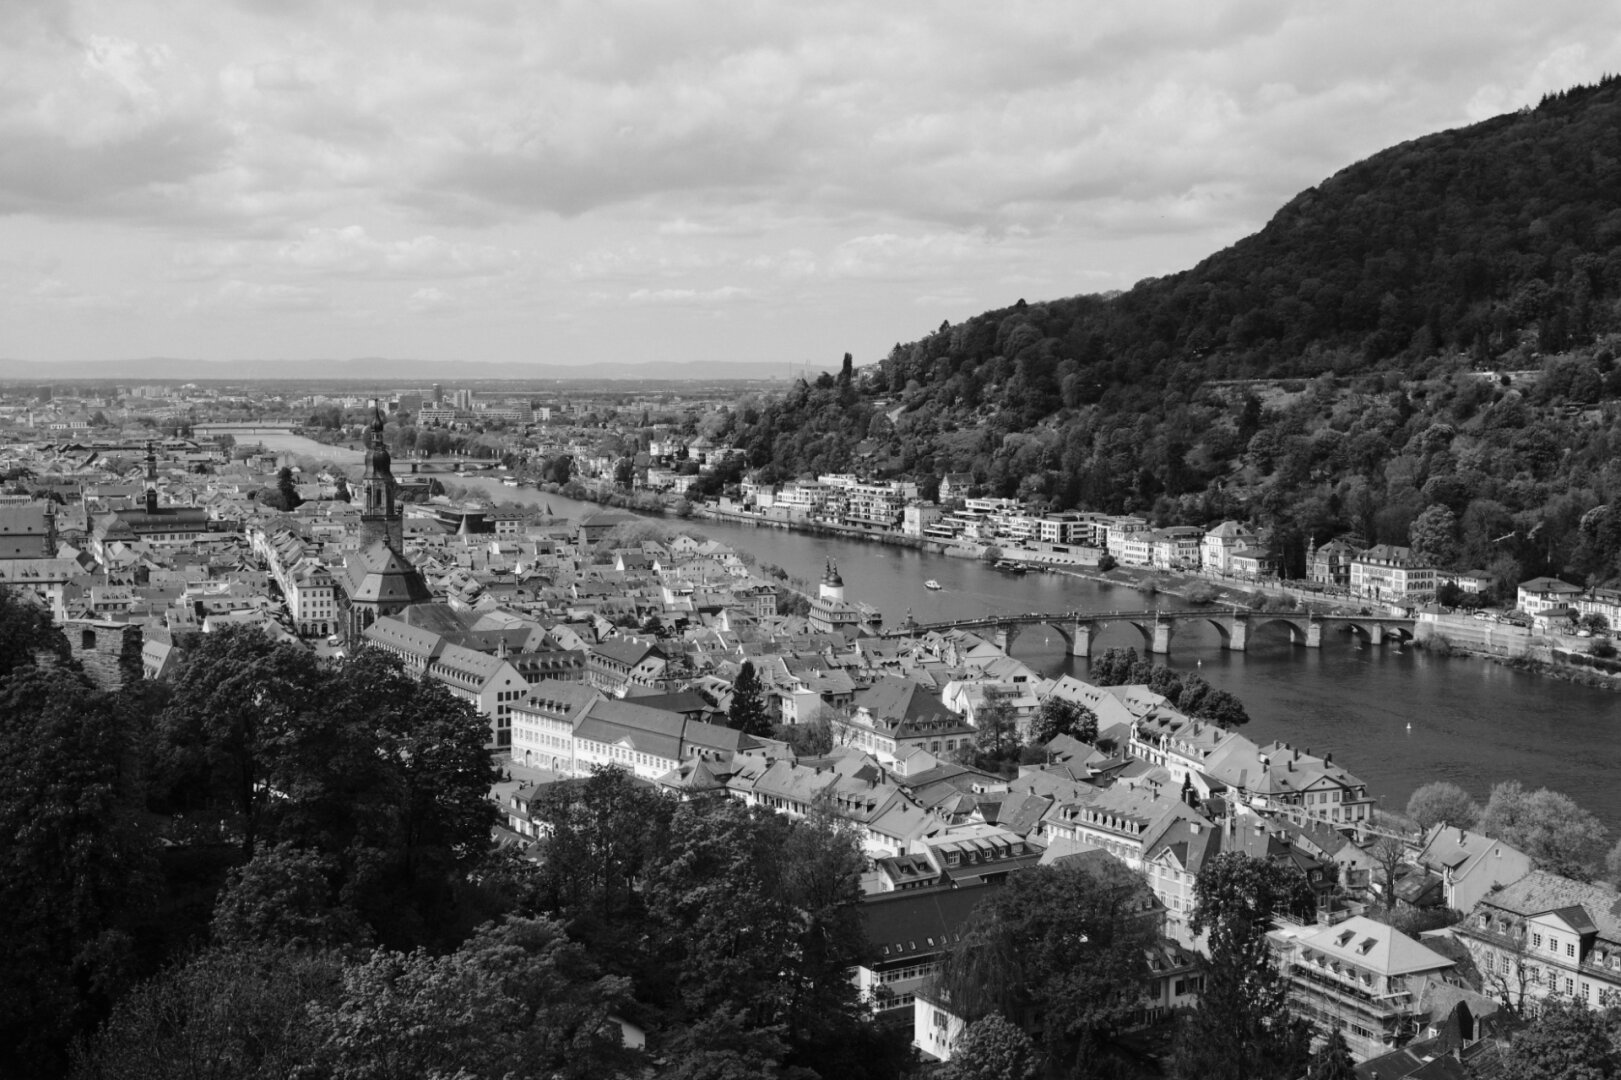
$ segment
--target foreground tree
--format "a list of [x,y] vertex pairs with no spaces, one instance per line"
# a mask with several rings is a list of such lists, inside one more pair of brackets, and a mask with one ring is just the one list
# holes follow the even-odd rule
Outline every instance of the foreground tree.
[[1460,785],[1447,781],[1434,781],[1415,789],[1406,807],[1406,813],[1425,834],[1437,824],[1464,829],[1474,829],[1479,822],[1482,808]]
[[1597,817],[1563,794],[1546,789],[1529,792],[1517,781],[1505,781],[1494,786],[1480,819],[1481,831],[1502,840],[1528,855],[1537,868],[1582,881],[1590,881],[1603,865],[1607,846],[1607,831]]
[[825,1076],[876,1076],[890,1049],[873,1027],[847,973],[868,954],[859,913],[859,876],[864,866],[858,841],[846,825],[820,812],[798,821],[726,800],[685,802],[675,810],[666,840],[643,888],[660,963],[643,975],[674,984],[668,1004],[672,1016],[688,1027],[709,1016],[737,1016],[747,1032],[773,1031],[785,1045],[784,1063],[803,1066]]
[[1282,1080],[1299,1076],[1307,1061],[1311,1034],[1309,1026],[1291,1015],[1287,1007],[1287,987],[1272,958],[1266,936],[1273,914],[1309,912],[1312,902],[1309,886],[1295,867],[1226,852],[1208,864],[1196,881],[1194,914],[1190,924],[1195,934],[1208,933],[1210,959],[1199,1003],[1184,1019],[1173,1049],[1173,1074],[1186,1080]]
[[206,635],[194,635],[186,644],[184,661],[172,679],[174,698],[158,721],[157,774],[166,785],[166,808],[213,821],[224,815],[228,832],[239,840],[244,859],[251,859],[263,829],[281,745],[320,697],[325,680],[312,653],[292,645],[277,643],[256,627],[234,626]]
[[1111,1039],[1142,1005],[1147,968],[1146,950],[1156,938],[1152,898],[1143,880],[1112,859],[1091,859],[1021,872],[984,902],[943,962],[940,980],[956,1011],[972,1023],[994,1014],[1016,1019],[1022,1027],[1043,1031],[1045,1053],[1055,1062],[1072,1063],[1076,1068],[1095,1067],[1111,1056]]
[[1044,1056],[1025,1032],[998,1013],[992,1013],[967,1026],[953,1048],[951,1060],[942,1073],[947,1080],[1034,1080],[1041,1075]]
[[1505,1080],[1604,1080],[1621,1075],[1621,1050],[1616,1041],[1618,1018],[1614,1009],[1594,1010],[1576,1000],[1554,996],[1544,1000],[1541,1010],[1528,1026],[1515,1035],[1500,1074]]
[[321,1041],[308,1021],[310,1008],[329,1008],[338,1000],[343,968],[335,955],[233,943],[232,947],[211,949],[140,986],[120,1002],[105,1025],[77,1053],[72,1074],[74,1080],[277,1080],[296,1075],[313,1060]]
[[365,943],[370,934],[356,913],[336,900],[337,859],[285,844],[261,848],[250,862],[232,871],[215,907],[212,930],[216,942],[230,946],[267,945],[297,948],[321,948]]
[[140,801],[129,720],[111,697],[97,693],[74,671],[19,666],[0,685],[0,950],[0,1075],[24,1077],[61,1075],[67,1041],[97,1020],[134,975],[136,932],[155,899],[155,843],[137,816]]
[[320,1045],[313,1058],[319,1075],[334,1080],[452,1076],[473,1080],[589,1080],[626,1074],[635,1058],[622,1049],[619,1026],[608,1017],[628,999],[629,981],[600,974],[586,953],[548,920],[515,918],[483,927],[454,953],[436,958],[421,951],[408,954],[380,950],[368,960],[345,971],[341,996],[334,1004],[310,1010]]

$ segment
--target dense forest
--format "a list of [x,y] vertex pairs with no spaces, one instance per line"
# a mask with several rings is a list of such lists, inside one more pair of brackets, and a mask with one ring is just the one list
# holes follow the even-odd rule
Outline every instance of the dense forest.
[[1554,572],[1604,583],[1621,574],[1621,474],[1611,436],[1621,385],[1621,79],[1548,96],[1537,107],[1400,145],[1356,164],[1293,199],[1259,232],[1182,273],[1142,282],[1125,293],[1014,303],[895,347],[883,361],[795,387],[783,400],[737,413],[731,433],[766,480],[840,470],[935,480],[946,472],[969,472],[983,491],[1068,508],[1144,512],[1160,523],[1206,523],[1233,516],[1269,529],[1286,573],[1300,574],[1308,542],[1348,534],[1368,543],[1414,544],[1455,569],[1489,569],[1510,587],[1523,575]]

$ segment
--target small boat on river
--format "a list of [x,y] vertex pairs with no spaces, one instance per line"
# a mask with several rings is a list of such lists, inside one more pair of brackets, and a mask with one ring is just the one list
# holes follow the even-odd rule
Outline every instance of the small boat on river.
[[940,590],[942,587],[939,582],[933,579],[929,579],[924,582],[925,589],[934,590]]

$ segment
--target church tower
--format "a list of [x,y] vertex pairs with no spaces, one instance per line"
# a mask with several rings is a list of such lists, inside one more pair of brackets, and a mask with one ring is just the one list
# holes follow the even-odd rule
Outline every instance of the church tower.
[[429,602],[434,598],[427,582],[403,554],[403,525],[389,453],[383,441],[383,418],[375,400],[359,494],[361,513],[358,550],[347,555],[341,574],[336,575],[346,640],[351,649],[361,647],[365,632],[378,618],[395,615],[413,604]]
[[833,560],[828,558],[824,575],[820,583],[818,593],[819,599],[841,602],[844,600],[844,584]]
[[156,459],[154,444],[149,440],[147,444],[145,489],[144,496],[144,508],[148,514],[155,514],[158,508],[158,483]]
[[403,525],[400,510],[396,503],[396,484],[391,471],[391,457],[383,440],[383,418],[375,398],[372,403],[373,419],[369,429],[364,474],[361,480],[361,546],[365,549],[381,539],[391,550],[398,552],[403,542]]

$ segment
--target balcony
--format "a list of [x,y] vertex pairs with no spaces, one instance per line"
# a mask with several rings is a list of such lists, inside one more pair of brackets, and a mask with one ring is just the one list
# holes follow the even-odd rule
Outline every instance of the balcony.
[[1369,990],[1351,985],[1313,968],[1296,963],[1287,970],[1287,978],[1298,985],[1291,992],[1320,995],[1352,1010],[1358,1016],[1392,1022],[1406,1011],[1400,1006],[1375,995]]

